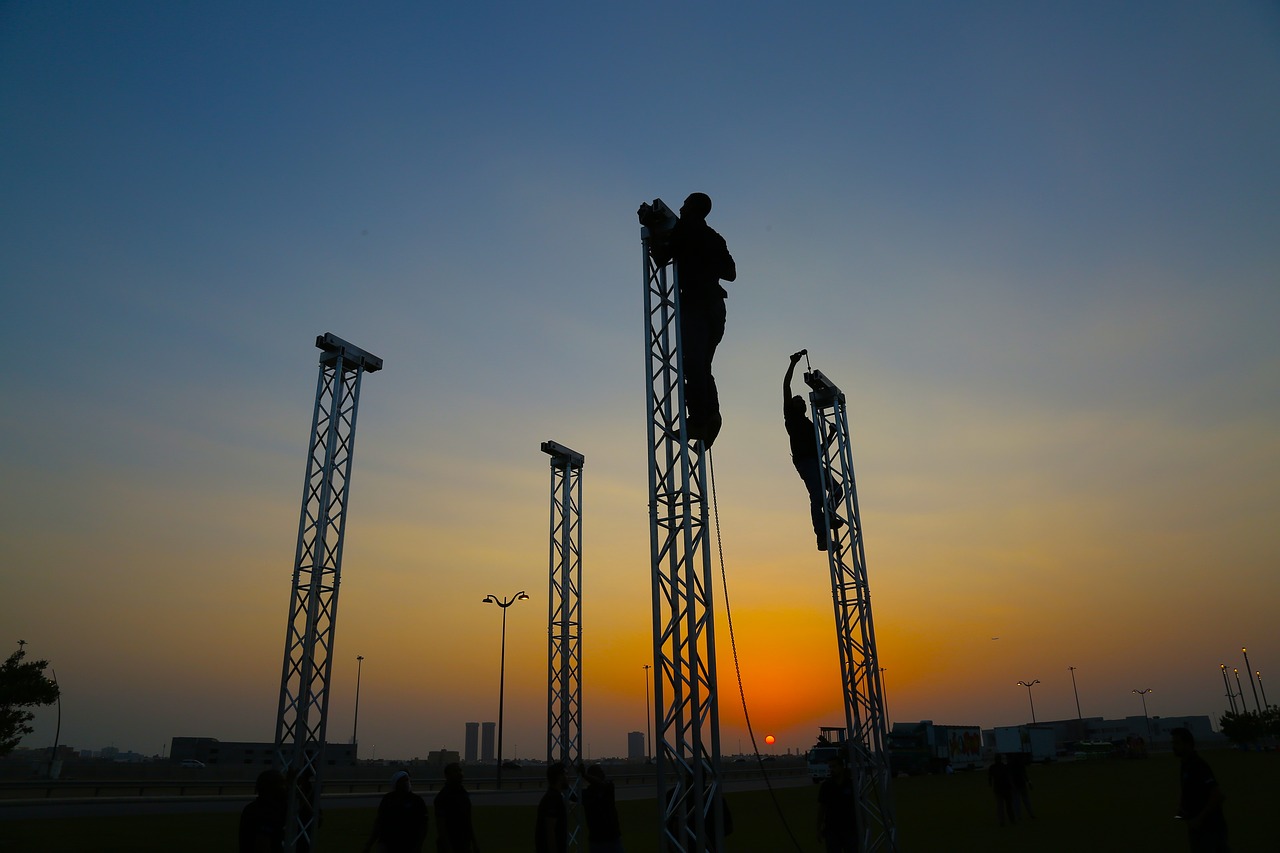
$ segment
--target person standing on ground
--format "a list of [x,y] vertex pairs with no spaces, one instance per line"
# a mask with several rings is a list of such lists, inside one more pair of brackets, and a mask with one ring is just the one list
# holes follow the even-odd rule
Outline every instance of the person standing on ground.
[[453,761],[444,767],[445,784],[433,800],[437,830],[437,853],[480,853],[472,823],[472,813],[470,796],[463,786],[463,772],[459,763]]
[[245,806],[240,815],[238,838],[238,853],[279,853],[283,848],[287,804],[286,799],[286,781],[284,775],[277,770],[269,769],[258,774],[255,785],[256,798]]
[[843,490],[838,486],[832,489],[830,496],[824,492],[814,422],[807,416],[804,398],[792,393],[791,384],[797,363],[807,353],[805,349],[791,355],[789,365],[784,378],[783,401],[784,423],[789,439],[792,461],[809,494],[812,523],[819,551],[827,551],[829,538],[825,514],[829,499],[832,529],[837,529],[845,523],[836,514],[835,507],[843,496]]
[[719,281],[736,281],[736,265],[723,237],[707,224],[706,219],[712,208],[710,196],[696,191],[688,196],[681,207],[679,219],[665,244],[654,247],[654,259],[661,267],[671,260],[675,261],[680,303],[680,330],[687,416],[686,429],[689,439],[702,441],[707,448],[711,447],[722,426],[717,386],[712,373],[712,360],[725,331],[727,292]]
[[1196,752],[1194,737],[1188,728],[1179,727],[1171,730],[1171,743],[1175,756],[1180,759],[1180,795],[1177,816],[1186,822],[1191,853],[1229,853],[1228,840],[1228,829],[1223,808],[1224,798],[1210,765]]
[[828,760],[829,775],[823,781],[818,792],[818,806],[817,829],[819,839],[824,843],[826,853],[858,853],[860,846],[858,837],[857,808],[853,779],[849,772],[843,755],[837,755]]
[[614,783],[608,780],[602,766],[595,764],[585,770],[585,777],[588,784],[582,794],[582,799],[589,836],[589,853],[624,853],[621,837],[620,823],[616,807]]
[[1009,767],[1005,763],[1003,754],[997,752],[994,762],[988,772],[989,786],[992,790],[996,798],[996,807],[999,826],[1004,826],[1007,818],[1010,823],[1016,823],[1016,815],[1013,809],[1013,784]]
[[383,796],[379,804],[373,830],[364,848],[365,853],[374,850],[375,843],[380,845],[379,853],[419,853],[427,834],[429,815],[427,805],[421,796],[413,793],[409,773],[399,770],[391,777],[392,790]]
[[568,815],[563,793],[568,787],[567,769],[563,762],[553,762],[547,769],[548,788],[538,804],[535,830],[534,845],[535,853],[567,853],[568,841]]

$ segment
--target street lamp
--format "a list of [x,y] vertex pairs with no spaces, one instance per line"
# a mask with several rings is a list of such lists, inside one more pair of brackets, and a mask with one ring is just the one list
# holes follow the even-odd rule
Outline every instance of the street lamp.
[[1255,672],[1259,688],[1262,693],[1262,700],[1264,708],[1265,709],[1270,707],[1267,700],[1260,670]]
[[645,671],[646,707],[646,732],[645,755],[646,763],[649,759],[649,751],[650,747],[652,719],[650,709],[650,690],[649,671],[653,665],[646,664],[642,666]]
[[481,603],[489,603],[498,605],[502,610],[502,631],[500,677],[500,697],[498,721],[497,766],[495,788],[501,788],[502,770],[503,716],[504,704],[505,660],[505,641],[507,608],[517,601],[529,600],[529,596],[522,590],[510,598],[503,600],[491,594],[485,596]]
[[1073,691],[1077,707],[1078,719],[1082,721],[1082,715],[1079,702],[1078,691],[1074,674],[1076,669],[1074,666],[1068,666],[1069,671],[1070,669],[1073,686]]
[[1032,686],[1036,684],[1041,683],[1039,679],[1035,679],[1029,682],[1022,680],[1018,681],[1017,685],[1026,687],[1027,689],[1031,712],[1032,720],[1032,724],[1036,725],[1036,720],[1034,708],[1034,703],[1032,697]]
[[1239,672],[1238,668],[1233,668],[1233,672],[1237,685],[1237,694],[1240,698],[1240,708],[1242,713],[1247,713],[1247,708],[1244,700],[1244,696],[1242,690],[1242,686],[1239,677]]
[[1149,688],[1140,690],[1136,689],[1130,691],[1141,696],[1144,713],[1144,719],[1146,723],[1148,737],[1147,740],[1149,746],[1152,742],[1149,716],[1147,714],[1147,708],[1145,702],[1145,695],[1153,691],[1152,689]]
[[1259,702],[1257,687],[1253,680],[1253,670],[1251,669],[1247,654],[1247,648],[1242,648],[1242,652],[1246,666],[1246,670],[1249,675],[1251,682],[1251,687],[1255,702],[1255,707],[1260,713],[1263,709]]
[[888,669],[884,667],[879,667],[878,671],[880,675],[882,700],[883,705],[884,725],[887,732],[891,727],[888,705],[886,681],[884,674]]
[[[63,733],[63,690],[58,685],[58,671],[52,667],[48,667],[53,676],[54,685],[58,690],[58,724],[54,728],[54,753],[49,758],[49,779],[57,779],[63,771],[63,764],[58,759],[58,740]],[[1266,690],[1263,690],[1262,695],[1266,695]]]
[[1226,692],[1226,696],[1229,700],[1230,712],[1235,715],[1237,711],[1235,703],[1235,695],[1230,689],[1226,671],[1225,663],[1220,665],[1222,675]]
[[357,675],[357,684],[355,694],[355,705],[353,719],[353,733],[351,741],[352,745],[358,747],[358,717],[361,675],[363,656],[358,654],[357,659],[358,666]]

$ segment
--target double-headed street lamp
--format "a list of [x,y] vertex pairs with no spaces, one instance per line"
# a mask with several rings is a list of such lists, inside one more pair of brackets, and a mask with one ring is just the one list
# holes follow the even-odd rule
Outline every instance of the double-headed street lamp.
[[517,601],[529,600],[529,596],[522,590],[510,598],[503,600],[492,594],[487,595],[481,602],[496,604],[502,609],[502,631],[500,677],[500,697],[498,721],[497,767],[495,786],[500,789],[502,776],[503,713],[504,707],[506,614],[507,608]]
[[1036,684],[1041,683],[1039,679],[1035,679],[1029,682],[1022,680],[1018,681],[1017,685],[1026,687],[1027,689],[1031,712],[1032,724],[1036,725],[1036,720],[1032,695],[1032,686]]
[[1149,716],[1147,714],[1147,708],[1145,702],[1145,695],[1153,691],[1149,688],[1148,688],[1140,690],[1136,689],[1130,691],[1141,696],[1144,713],[1144,719],[1146,722],[1147,733],[1148,735],[1147,742],[1149,746],[1152,742]]

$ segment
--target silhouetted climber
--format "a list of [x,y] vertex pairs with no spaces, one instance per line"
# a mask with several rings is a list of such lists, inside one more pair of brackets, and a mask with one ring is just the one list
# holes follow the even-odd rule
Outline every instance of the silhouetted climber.
[[681,337],[687,414],[686,430],[689,439],[700,440],[708,447],[712,445],[722,426],[717,387],[712,372],[712,359],[725,331],[727,291],[719,284],[721,280],[732,282],[736,279],[736,266],[723,237],[706,224],[706,219],[712,208],[711,198],[704,193],[691,193],[680,208],[680,217],[667,239],[653,243],[651,250],[655,261],[661,266],[674,259],[679,287],[681,317],[680,332]]
[[801,396],[792,394],[791,383],[796,365],[808,350],[802,350],[790,356],[790,363],[784,378],[784,422],[789,438],[793,465],[805,485],[810,497],[812,523],[819,551],[828,551],[828,536],[824,514],[824,497],[830,500],[832,529],[839,528],[844,523],[835,512],[844,491],[838,484],[832,488],[829,495],[824,495],[818,450],[813,423],[808,417],[804,400]]

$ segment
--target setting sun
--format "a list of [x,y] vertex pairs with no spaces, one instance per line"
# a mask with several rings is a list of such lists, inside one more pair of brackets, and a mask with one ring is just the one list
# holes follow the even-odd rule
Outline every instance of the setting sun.
[[767,735],[765,739],[765,743],[769,745],[773,745],[777,739],[772,735]]

